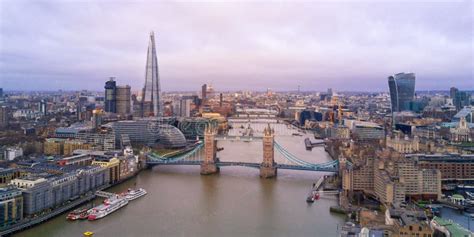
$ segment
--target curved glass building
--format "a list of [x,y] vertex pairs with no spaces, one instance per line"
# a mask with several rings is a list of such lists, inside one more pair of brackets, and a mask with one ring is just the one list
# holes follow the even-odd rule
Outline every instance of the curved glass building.
[[410,110],[410,102],[414,102],[415,90],[415,73],[399,73],[388,77],[388,81],[390,93],[391,105],[392,112],[406,111]]
[[127,120],[112,122],[105,125],[113,128],[115,132],[115,136],[118,141],[124,136],[127,136],[132,144],[140,144],[153,145],[160,144],[167,148],[177,148],[186,146],[186,139],[182,132],[177,128],[169,124],[173,122],[173,119],[163,118],[155,118],[153,119]]
[[173,126],[165,124],[161,124],[163,125],[159,125],[159,129],[158,131],[156,143],[162,145],[163,147],[170,148],[181,148],[186,146],[186,139],[182,132],[177,128]]

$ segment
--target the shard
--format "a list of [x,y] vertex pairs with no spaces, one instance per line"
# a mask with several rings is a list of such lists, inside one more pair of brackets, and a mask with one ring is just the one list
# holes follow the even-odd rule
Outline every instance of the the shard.
[[158,64],[156,52],[154,33],[151,31],[147,55],[146,70],[145,81],[145,85],[143,89],[142,100],[142,116],[162,116],[162,108],[160,98],[160,92],[161,92],[159,76],[158,68]]

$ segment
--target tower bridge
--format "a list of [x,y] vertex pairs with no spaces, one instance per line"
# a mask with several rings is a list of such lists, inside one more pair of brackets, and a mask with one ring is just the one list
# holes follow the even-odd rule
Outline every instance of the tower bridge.
[[[311,163],[297,157],[289,152],[274,140],[275,132],[268,124],[263,131],[263,136],[259,137],[247,136],[216,136],[216,130],[211,127],[207,127],[204,136],[204,142],[200,143],[192,150],[186,153],[176,157],[167,158],[151,153],[147,155],[147,166],[164,165],[199,165],[201,168],[201,174],[205,175],[218,173],[221,167],[234,166],[246,167],[259,169],[261,178],[271,178],[277,176],[277,169],[298,170],[321,172],[339,172],[339,160],[335,160],[323,163]],[[217,140],[233,140],[262,142],[263,148],[263,153],[262,162],[260,163],[233,161],[222,161],[216,156],[217,150]],[[281,154],[284,158],[284,163],[275,163],[275,150]]]

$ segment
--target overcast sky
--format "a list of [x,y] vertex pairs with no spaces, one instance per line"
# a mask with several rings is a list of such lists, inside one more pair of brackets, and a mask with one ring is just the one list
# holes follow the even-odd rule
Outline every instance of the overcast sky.
[[198,90],[202,83],[212,83],[216,90],[264,90],[268,88],[275,90],[296,90],[299,84],[303,90],[324,90],[329,87],[342,91],[388,91],[387,76],[400,72],[416,72],[416,90],[433,89],[449,89],[452,85],[464,89],[474,89],[473,1],[424,1],[416,3],[409,1],[350,1],[340,2],[318,1],[294,3],[284,2],[205,3],[144,1],[38,1],[0,0],[0,86],[7,90],[34,90],[79,89],[102,90],[108,76],[116,76],[119,84],[129,84],[135,92],[144,85],[146,54],[149,32],[155,31],[160,77],[163,90]]

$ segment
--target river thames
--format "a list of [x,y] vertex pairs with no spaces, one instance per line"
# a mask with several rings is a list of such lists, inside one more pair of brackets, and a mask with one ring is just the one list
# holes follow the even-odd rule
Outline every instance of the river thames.
[[[313,204],[307,204],[305,200],[311,186],[323,173],[318,172],[279,170],[277,179],[260,179],[258,169],[239,167],[223,167],[218,175],[201,176],[199,166],[164,166],[145,170],[134,178],[107,190],[111,192],[121,192],[128,188],[141,187],[148,191],[148,195],[131,202],[126,206],[104,218],[96,221],[66,221],[66,213],[34,227],[14,235],[20,237],[82,236],[84,231],[93,231],[95,237],[144,236],[316,236],[326,237],[339,235],[338,229],[344,222],[344,216],[330,213],[329,207],[338,203],[335,196],[323,196]],[[332,160],[322,147],[307,151],[302,140],[309,135],[291,136],[296,130],[290,129],[282,124],[273,124],[277,134],[276,141],[293,154],[309,162],[320,163]],[[262,162],[262,148],[261,141],[248,142],[234,141],[218,141],[218,147],[224,147],[223,151],[218,152],[218,157],[223,161]],[[257,135],[266,124],[254,124]],[[275,162],[284,162],[284,158],[275,152]],[[234,129],[231,133],[238,133],[240,124],[234,124]],[[102,199],[96,199],[93,204],[97,205]]]

